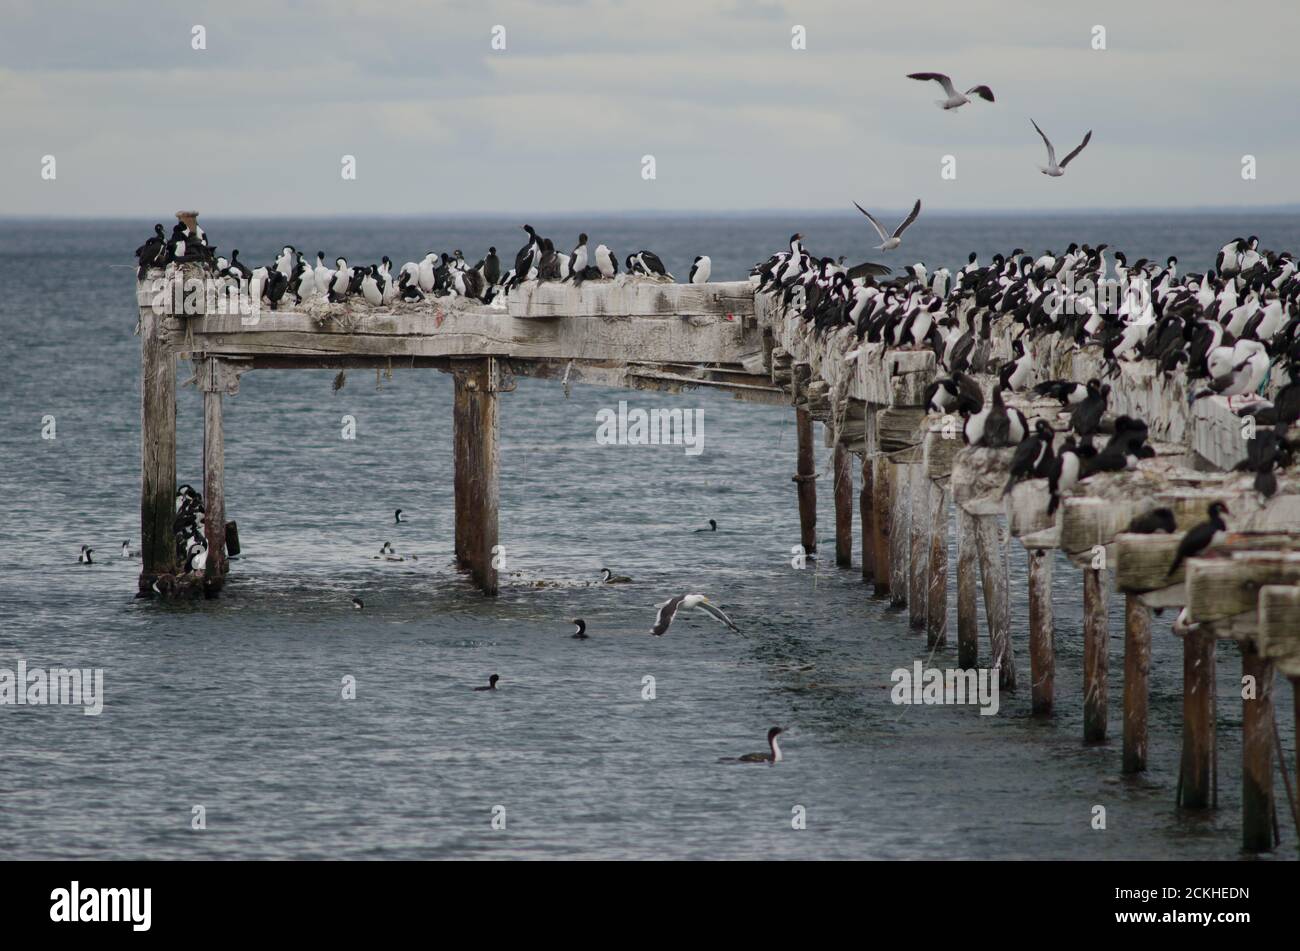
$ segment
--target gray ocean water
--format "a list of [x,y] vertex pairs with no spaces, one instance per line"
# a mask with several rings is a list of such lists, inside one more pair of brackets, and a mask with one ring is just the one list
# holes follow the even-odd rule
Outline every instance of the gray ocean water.
[[[1174,809],[1181,717],[1181,650],[1166,617],[1155,619],[1149,772],[1120,778],[1122,614],[1112,602],[1110,742],[1082,744],[1081,575],[1061,561],[1055,574],[1058,708],[1050,721],[1028,716],[1028,689],[1002,697],[998,716],[980,716],[976,707],[893,706],[889,674],[926,656],[923,638],[830,557],[801,572],[789,564],[798,537],[792,412],[698,392],[674,396],[522,381],[501,405],[501,540],[507,552],[505,587],[496,600],[479,596],[452,566],[451,383],[437,371],[354,372],[335,394],[332,371],[250,373],[226,408],[228,516],[238,521],[244,551],[220,600],[171,605],[134,599],[138,562],[117,557],[124,538],[139,546],[139,373],[130,254],[164,215],[127,222],[0,222],[0,666],[103,667],[106,706],[98,718],[69,707],[0,706],[0,854],[15,858],[1236,858],[1240,853],[1240,660],[1231,646],[1218,652],[1219,810],[1198,817]],[[1228,238],[1257,233],[1267,247],[1300,247],[1296,215],[923,216],[894,263],[960,266],[968,252],[1057,249],[1074,239],[1201,269]],[[681,279],[695,253],[712,255],[715,279],[737,279],[798,229],[815,253],[867,257],[867,230],[853,211],[840,215],[530,220],[566,248],[581,229],[620,252],[654,248]],[[251,263],[265,263],[285,243],[358,262],[460,248],[474,261],[493,243],[508,256],[522,243],[517,219],[240,221],[203,216],[211,241]],[[596,413],[619,403],[703,410],[705,451],[688,456],[680,446],[597,446]],[[749,635],[741,638],[702,616],[681,617],[664,639],[648,637],[657,602],[689,590],[710,593]],[[200,484],[201,410],[194,388],[178,389],[178,480]],[[1023,550],[1012,546],[1012,609],[1020,682],[1028,684]],[[785,725],[785,761],[773,768],[719,764],[719,758],[763,749],[767,727]],[[1295,751],[1291,688],[1282,680],[1275,697],[1289,763]],[[819,482],[822,551],[833,550],[830,479]],[[602,565],[636,579],[623,587],[593,585]],[[419,561],[373,561],[382,541]],[[569,618],[586,618],[592,640],[571,641]],[[496,694],[470,691],[494,671],[503,678]],[[1294,856],[1296,837],[1283,810],[1284,855]],[[344,414],[357,418],[356,441],[339,438]],[[97,549],[97,565],[77,564],[81,544]],[[1093,806],[1106,806],[1106,830],[1092,828]],[[204,806],[207,830],[191,829],[194,806]],[[955,649],[943,649],[931,663],[955,667]],[[344,677],[356,678],[356,699],[340,698]],[[44,416],[56,417],[56,439],[42,439]],[[643,677],[655,677],[656,699],[642,700]],[[794,807],[805,808],[807,829],[791,829]],[[495,806],[505,807],[506,828],[491,828]],[[718,533],[694,533],[714,517]]]

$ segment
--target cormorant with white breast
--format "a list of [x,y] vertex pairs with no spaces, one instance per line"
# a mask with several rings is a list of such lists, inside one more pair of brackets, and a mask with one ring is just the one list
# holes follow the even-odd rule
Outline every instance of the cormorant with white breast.
[[769,751],[765,753],[750,753],[734,758],[723,758],[718,761],[722,762],[753,763],[763,763],[774,765],[782,760],[782,752],[777,742],[777,736],[784,732],[783,728],[774,726],[767,732],[767,739]]

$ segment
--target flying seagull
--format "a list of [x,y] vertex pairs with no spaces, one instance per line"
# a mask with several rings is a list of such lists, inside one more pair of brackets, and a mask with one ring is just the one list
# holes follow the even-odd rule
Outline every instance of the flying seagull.
[[868,218],[879,235],[883,243],[875,249],[885,251],[892,250],[900,246],[902,233],[918,218],[921,208],[921,202],[918,198],[909,216],[898,226],[892,235],[888,235],[878,220],[860,205],[854,202],[855,206]]
[[1046,146],[1048,154],[1048,167],[1040,167],[1040,171],[1045,175],[1052,177],[1062,177],[1065,167],[1088,145],[1093,131],[1088,131],[1080,145],[1066,156],[1061,162],[1057,164],[1054,147],[1048,138],[1031,118],[1031,123],[1042,138]]
[[945,111],[955,109],[972,101],[969,97],[974,94],[990,102],[995,102],[994,95],[990,87],[986,85],[978,85],[969,89],[963,94],[957,92],[950,77],[945,74],[932,72],[920,72],[908,74],[908,78],[921,81],[936,81],[940,83],[947,97],[945,100],[936,100],[936,104]]
[[668,630],[680,608],[696,608],[708,614],[737,633],[739,629],[727,615],[716,607],[703,594],[687,594],[672,598],[658,606],[658,613],[655,625],[650,634],[657,636],[663,636]]

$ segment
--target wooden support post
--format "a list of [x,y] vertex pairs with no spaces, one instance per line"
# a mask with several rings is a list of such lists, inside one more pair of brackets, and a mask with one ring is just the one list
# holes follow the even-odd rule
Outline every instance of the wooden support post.
[[861,525],[861,567],[863,582],[874,580],[875,545],[874,530],[873,487],[873,463],[869,454],[864,455],[861,466],[861,487],[859,495],[859,502]]
[[141,548],[142,570],[138,585],[141,592],[147,592],[158,575],[175,574],[177,568],[172,524],[175,516],[176,476],[176,431],[175,358],[163,339],[162,323],[165,317],[146,307],[140,309],[142,356],[141,473]]
[[925,629],[928,600],[928,561],[929,549],[928,536],[929,500],[926,488],[927,478],[924,465],[918,462],[907,466],[909,485],[909,589],[908,601],[910,626],[914,629]]
[[1186,634],[1184,640],[1183,715],[1183,740],[1180,777],[1181,806],[1192,809],[1204,809],[1210,807],[1212,791],[1212,763],[1215,740],[1215,726],[1213,718],[1215,682],[1215,636],[1203,626]]
[[892,529],[893,466],[883,454],[877,454],[872,458],[874,499],[873,539],[875,552],[873,563],[875,596],[881,597],[890,595],[890,587],[892,574],[890,534]]
[[204,428],[203,433],[204,531],[208,547],[204,575],[205,592],[213,595],[221,589],[228,567],[226,555],[226,521],[224,491],[224,458],[223,399],[219,361],[208,359],[208,372],[199,374],[209,378],[203,381]]
[[947,496],[942,482],[932,481],[924,471],[922,477],[928,485],[930,513],[929,525],[930,543],[927,589],[928,603],[926,614],[927,647],[933,648],[946,645],[947,623],[948,529]]
[[1084,741],[1099,742],[1106,740],[1108,707],[1108,626],[1107,619],[1108,601],[1105,569],[1088,567],[1084,569],[1083,611],[1084,615]]
[[990,638],[992,664],[998,668],[1000,689],[1014,690],[1016,683],[1014,653],[1010,637],[1007,566],[1000,535],[1000,529],[996,515],[975,516],[975,521],[981,583],[984,593],[985,609]]
[[957,594],[958,664],[961,669],[972,669],[978,666],[978,628],[976,582],[978,545],[976,535],[975,518],[959,505],[956,507],[958,524]]
[[840,567],[852,567],[853,481],[851,455],[838,440],[834,450],[836,541],[836,564]]
[[899,464],[891,461],[887,464],[890,471],[891,497],[889,546],[890,581],[889,586],[891,606],[902,607],[907,606],[909,581],[908,566],[910,543],[907,512],[910,499],[910,486],[906,464]]
[[494,357],[465,361],[465,367],[454,370],[455,388],[453,417],[455,520],[455,551],[458,562],[470,572],[475,582],[485,594],[494,595],[498,592],[498,571],[496,565],[498,537],[498,447],[497,370]]
[[1274,666],[1272,661],[1260,655],[1254,645],[1244,641],[1241,645],[1243,684],[1248,676],[1254,680],[1254,698],[1243,699],[1242,743],[1243,769],[1242,816],[1243,848],[1247,851],[1258,852],[1271,850],[1276,844],[1274,836],[1273,761],[1274,737],[1273,687]]
[[816,520],[816,477],[813,441],[813,419],[807,411],[796,409],[797,457],[797,472],[792,481],[796,482],[801,531],[801,543],[806,554],[814,554],[817,549]]
[[1029,643],[1031,671],[1031,712],[1037,716],[1048,716],[1053,712],[1055,663],[1054,646],[1054,621],[1051,592],[1053,551],[1044,549],[1028,549]]
[[1151,628],[1150,611],[1142,602],[1138,594],[1130,592],[1125,594],[1125,664],[1123,694],[1124,710],[1122,772],[1133,773],[1145,771],[1147,767],[1147,741],[1149,690],[1149,674],[1151,651]]

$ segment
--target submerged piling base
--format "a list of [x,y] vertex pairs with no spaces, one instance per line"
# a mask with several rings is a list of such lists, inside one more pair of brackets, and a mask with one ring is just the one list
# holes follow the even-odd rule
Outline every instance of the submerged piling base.
[[458,563],[469,571],[474,581],[485,594],[494,595],[498,592],[498,451],[497,369],[493,358],[469,360],[453,369],[455,383],[453,418],[455,519],[455,552]]

